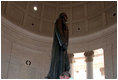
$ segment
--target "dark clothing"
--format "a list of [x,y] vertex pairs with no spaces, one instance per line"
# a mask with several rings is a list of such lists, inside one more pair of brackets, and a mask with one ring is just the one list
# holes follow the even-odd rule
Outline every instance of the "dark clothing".
[[59,75],[65,71],[69,71],[70,68],[69,61],[67,53],[68,41],[68,29],[66,25],[62,20],[62,19],[59,18],[59,20],[58,18],[55,24],[54,33],[53,43],[52,50],[52,56],[51,61],[50,70],[47,77],[49,79],[59,79]]

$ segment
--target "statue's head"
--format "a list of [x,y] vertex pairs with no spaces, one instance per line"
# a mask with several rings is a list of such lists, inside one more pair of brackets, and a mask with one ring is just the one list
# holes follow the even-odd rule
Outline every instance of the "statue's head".
[[68,18],[66,14],[67,13],[62,12],[64,13],[60,13],[59,18],[61,18],[65,20],[66,22]]

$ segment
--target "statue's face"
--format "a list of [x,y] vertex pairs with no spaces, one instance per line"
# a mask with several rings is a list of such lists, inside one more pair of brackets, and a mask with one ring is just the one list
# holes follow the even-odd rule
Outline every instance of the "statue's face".
[[68,20],[67,16],[64,16],[65,23],[66,21],[67,23],[67,18]]

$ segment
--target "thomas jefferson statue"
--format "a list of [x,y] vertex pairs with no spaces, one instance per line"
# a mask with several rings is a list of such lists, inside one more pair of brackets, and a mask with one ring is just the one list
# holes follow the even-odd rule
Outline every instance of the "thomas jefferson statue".
[[69,37],[69,31],[66,23],[68,18],[66,14],[64,13],[62,13],[58,16],[60,17],[56,20],[54,30],[53,42],[52,51],[52,56],[51,61],[50,70],[46,78],[51,79],[59,79],[59,75],[64,72],[67,71],[69,71],[70,68],[69,61],[68,57],[67,52]]

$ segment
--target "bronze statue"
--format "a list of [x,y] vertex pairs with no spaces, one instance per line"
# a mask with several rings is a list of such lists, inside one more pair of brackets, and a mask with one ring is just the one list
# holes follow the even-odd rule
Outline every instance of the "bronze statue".
[[68,28],[66,24],[68,18],[66,14],[65,13],[61,13],[59,16],[59,17],[56,21],[54,31],[53,45],[52,48],[52,56],[51,61],[50,70],[46,78],[51,79],[59,79],[59,75],[64,72],[67,71],[69,71],[70,68],[69,61],[68,57],[67,52],[69,37],[69,32]]

